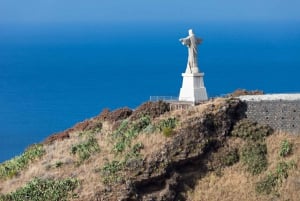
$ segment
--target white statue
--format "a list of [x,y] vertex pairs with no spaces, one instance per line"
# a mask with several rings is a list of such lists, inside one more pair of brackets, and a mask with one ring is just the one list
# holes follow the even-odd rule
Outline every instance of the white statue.
[[199,72],[197,56],[198,54],[197,44],[201,44],[202,40],[201,38],[197,38],[194,34],[192,30],[193,29],[189,29],[189,36],[185,38],[181,38],[180,40],[182,43],[182,44],[187,46],[188,48],[188,61],[187,66],[186,73],[197,73]]

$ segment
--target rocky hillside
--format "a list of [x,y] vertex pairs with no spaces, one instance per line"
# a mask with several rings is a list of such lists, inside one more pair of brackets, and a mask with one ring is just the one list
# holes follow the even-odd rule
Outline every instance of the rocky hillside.
[[211,200],[296,200],[300,197],[300,174],[299,170],[300,140],[298,136],[275,132],[270,127],[261,125],[250,121],[245,118],[245,104],[237,99],[231,98],[223,99],[219,98],[185,110],[179,110],[169,111],[169,104],[162,102],[149,102],[142,105],[133,111],[127,107],[114,111],[105,110],[98,116],[80,123],[65,131],[51,136],[42,143],[30,147],[21,155],[0,164],[0,200],[6,201],[19,200],[57,200],[90,201],[109,200],[113,201],[122,200],[159,200],[163,201],[180,200],[202,201]]

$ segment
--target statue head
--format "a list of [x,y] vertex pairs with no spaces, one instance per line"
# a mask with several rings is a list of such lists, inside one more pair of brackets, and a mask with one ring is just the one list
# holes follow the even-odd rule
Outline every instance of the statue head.
[[193,35],[194,35],[193,30],[192,29],[188,29],[190,30],[188,31],[190,36]]

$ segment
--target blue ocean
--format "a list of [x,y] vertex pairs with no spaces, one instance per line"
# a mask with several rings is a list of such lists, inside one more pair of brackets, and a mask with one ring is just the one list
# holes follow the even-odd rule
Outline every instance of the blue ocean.
[[231,92],[238,88],[253,90],[257,89],[262,90],[266,93],[293,93],[300,92],[300,24],[295,22],[267,23],[214,23],[150,24],[124,24],[40,25],[0,25],[0,163],[20,153],[31,144],[41,142],[49,135],[66,129],[78,122],[97,115],[105,108],[114,109],[126,106],[133,108],[148,100],[150,96],[178,96],[182,80],[181,73],[185,70],[187,59],[187,48],[180,43],[179,39],[188,35],[188,29],[192,28],[197,36],[203,38],[203,42],[199,47],[199,68],[205,73],[204,82],[210,97],[220,96]]

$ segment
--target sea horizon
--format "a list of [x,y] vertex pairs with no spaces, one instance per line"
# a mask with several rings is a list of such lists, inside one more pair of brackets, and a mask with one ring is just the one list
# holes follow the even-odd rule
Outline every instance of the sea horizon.
[[220,96],[231,92],[239,88],[250,90],[261,90],[267,93],[295,93],[300,92],[300,85],[297,78],[300,73],[300,31],[299,22],[291,22],[271,23],[267,22],[231,23],[221,23],[217,24],[205,23],[156,24],[138,23],[118,25],[114,24],[60,25],[0,25],[0,96],[1,122],[0,135],[2,139],[0,143],[0,163],[22,153],[26,147],[32,144],[41,142],[48,136],[66,129],[79,122],[97,115],[105,108],[115,109],[128,106],[133,109],[144,102],[149,100],[149,96],[178,96],[182,80],[181,74],[185,70],[187,58],[187,48],[179,42],[179,38],[185,37],[189,28],[193,28],[195,34],[203,39],[203,43],[199,47],[199,70],[205,73],[204,81],[209,97]]

